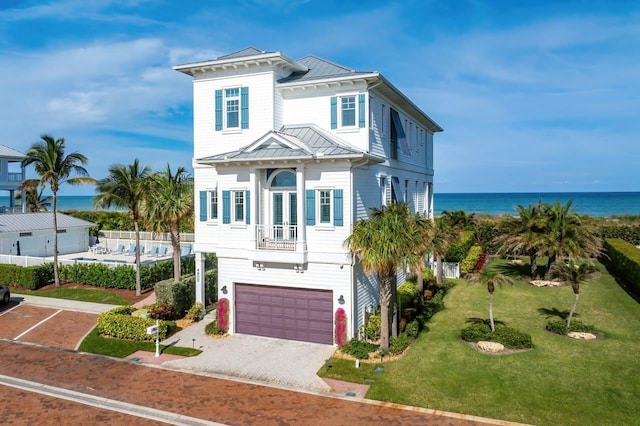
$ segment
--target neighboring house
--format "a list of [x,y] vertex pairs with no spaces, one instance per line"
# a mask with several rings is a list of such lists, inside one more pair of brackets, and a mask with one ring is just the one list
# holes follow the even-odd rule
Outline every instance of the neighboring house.
[[[346,312],[349,338],[355,336],[367,312],[379,304],[376,277],[364,274],[358,260],[353,258],[344,243],[357,219],[367,218],[371,207],[379,208],[394,200],[408,203],[412,211],[431,217],[433,209],[433,134],[443,130],[378,72],[357,72],[312,55],[295,61],[279,52],[266,52],[250,47],[213,60],[177,66],[173,68],[194,78],[194,166],[196,215],[194,252],[196,256],[196,300],[204,301],[204,254],[218,254],[218,296],[230,301],[230,332],[333,344],[335,312],[341,307]],[[404,272],[399,273],[400,284],[404,279]]]
[[[53,212],[38,212],[36,213],[27,213],[5,214],[0,215],[0,254],[6,254],[44,257],[53,256]],[[86,252],[89,246],[89,228],[95,224],[57,212],[58,232],[58,248],[59,254],[64,254]]]
[[20,165],[25,156],[24,154],[11,148],[0,144],[0,190],[8,191],[9,201],[9,206],[0,206],[0,213],[10,210],[13,211],[15,206],[15,194],[25,177],[25,169]]

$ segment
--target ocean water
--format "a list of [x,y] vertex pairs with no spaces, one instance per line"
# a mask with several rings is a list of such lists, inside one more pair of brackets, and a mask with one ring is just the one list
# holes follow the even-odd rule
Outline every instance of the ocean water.
[[[577,192],[574,193],[435,193],[434,198],[434,215],[440,215],[444,211],[464,210],[469,213],[486,214],[514,214],[516,205],[526,206],[536,203],[540,200],[543,202],[552,203],[557,200],[563,203],[572,199],[575,210],[580,214],[586,214],[594,216],[640,215],[640,192]],[[93,210],[92,200],[94,196],[58,196],[58,210]],[[7,196],[0,196],[0,206],[9,206],[9,200]]]

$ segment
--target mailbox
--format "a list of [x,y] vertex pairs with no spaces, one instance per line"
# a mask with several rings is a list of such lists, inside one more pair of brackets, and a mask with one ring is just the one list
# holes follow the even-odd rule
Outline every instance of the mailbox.
[[151,335],[153,334],[157,334],[158,332],[158,325],[155,325],[147,327],[147,334]]

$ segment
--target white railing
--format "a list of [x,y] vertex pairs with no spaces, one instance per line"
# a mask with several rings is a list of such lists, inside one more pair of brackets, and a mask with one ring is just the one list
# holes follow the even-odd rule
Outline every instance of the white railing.
[[[460,278],[460,264],[457,262],[443,262],[442,265],[443,277],[446,278],[456,278],[454,279]],[[432,262],[427,262],[425,266],[434,271],[434,275],[436,272],[437,264],[436,260]]]
[[[135,240],[135,231],[106,230],[101,230],[101,236],[112,239]],[[140,240],[166,241],[170,241],[170,233],[158,233],[142,231],[140,233]],[[180,233],[180,242],[195,242],[195,233]]]
[[295,251],[297,239],[298,231],[297,225],[257,225],[257,248],[263,250],[272,250]]
[[[96,258],[90,258],[89,255],[79,256],[80,257],[73,259],[59,257],[58,262],[59,265],[71,265],[83,263],[101,263],[107,266],[111,269],[123,265],[127,265],[133,267],[135,270],[136,265],[127,261],[127,260],[115,258],[104,258],[100,259]],[[5,255],[0,254],[0,264],[11,264],[21,266],[37,266],[52,262],[52,258],[29,256]],[[154,265],[165,259],[151,259],[145,258],[140,263],[144,265]]]
[[23,180],[22,173],[10,172],[8,174],[8,181],[11,182],[20,182]]

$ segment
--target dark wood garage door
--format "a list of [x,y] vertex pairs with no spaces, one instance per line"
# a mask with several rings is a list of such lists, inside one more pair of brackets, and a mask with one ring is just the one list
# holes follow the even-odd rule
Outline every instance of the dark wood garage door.
[[303,289],[243,284],[235,284],[236,308],[236,332],[246,334],[327,344],[333,344],[332,291]]

